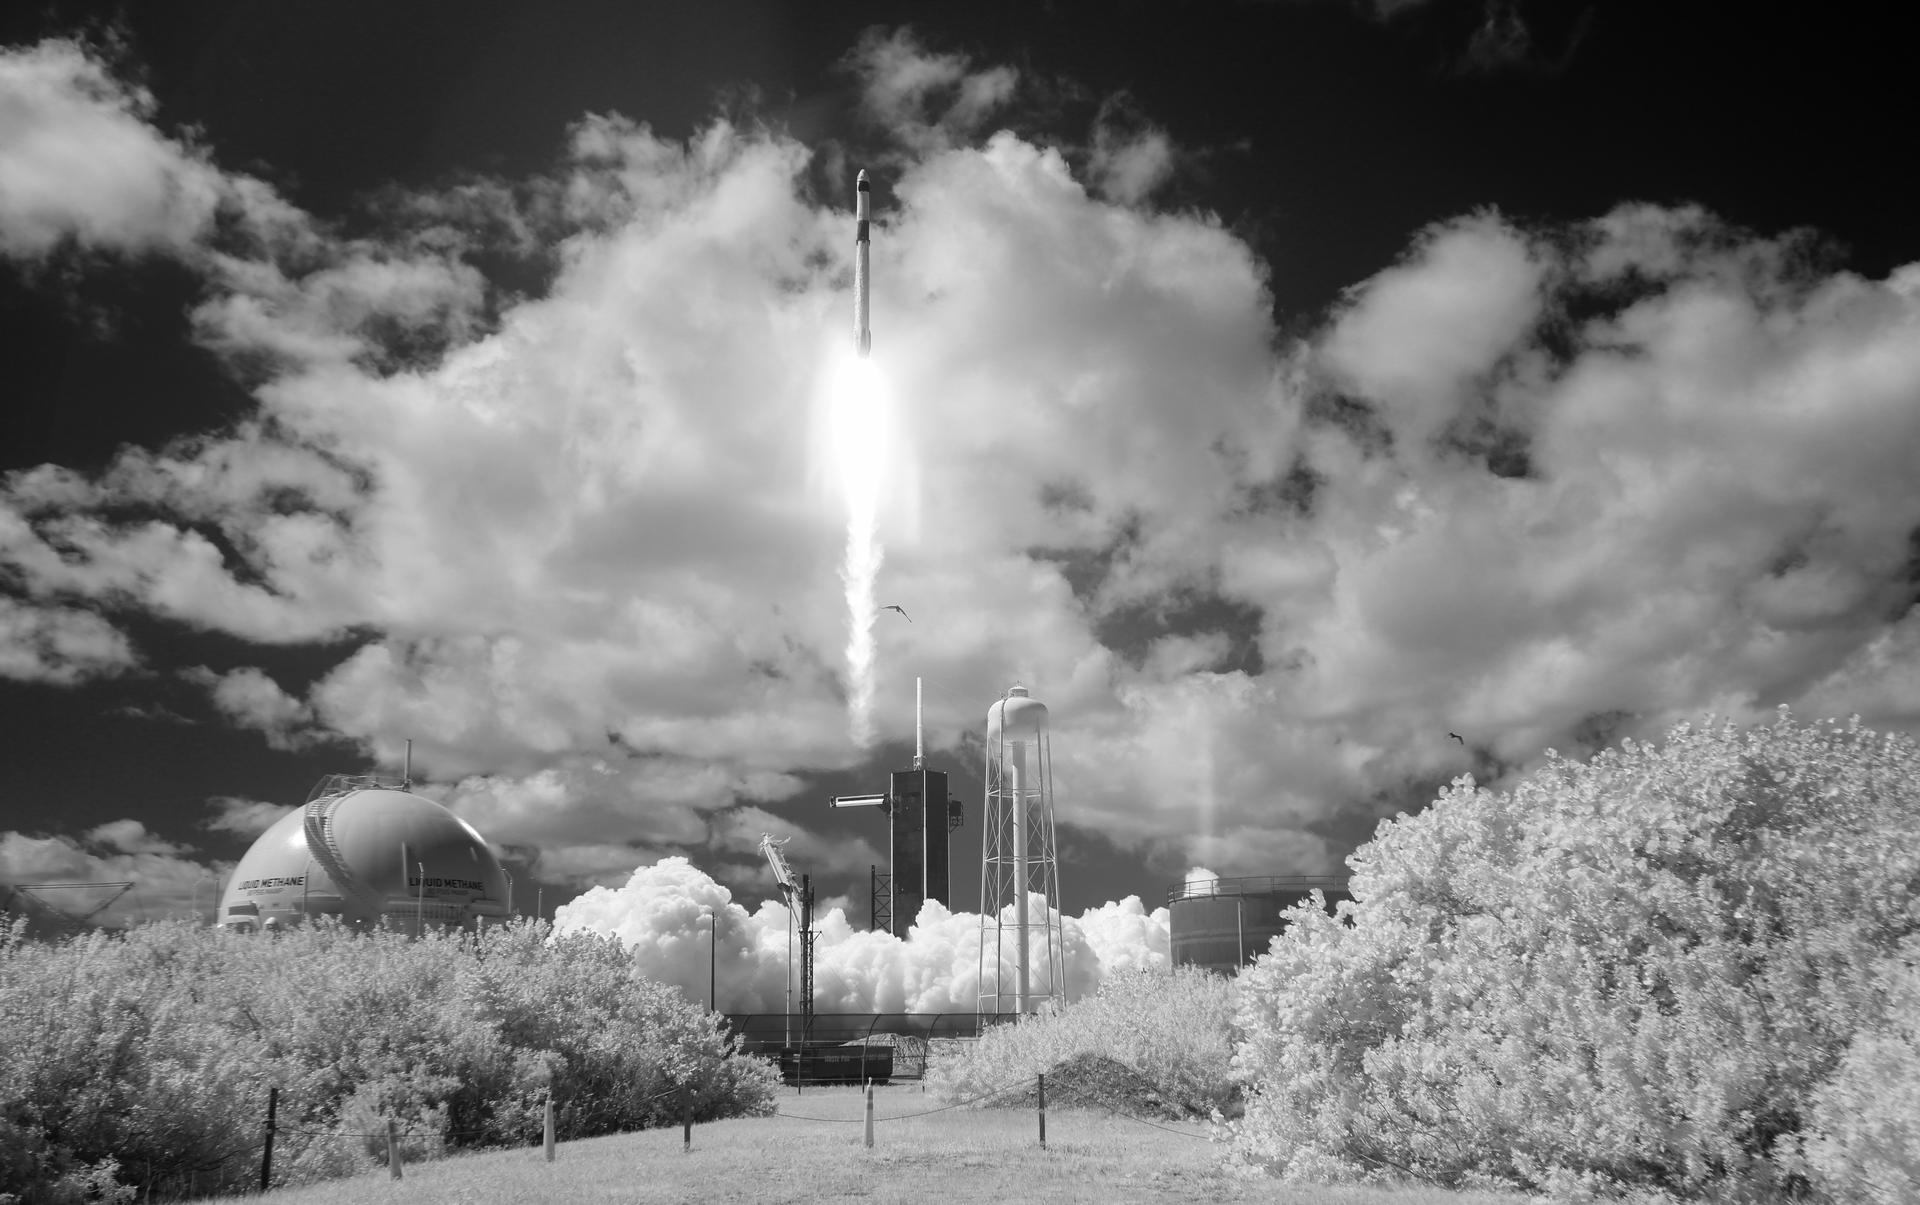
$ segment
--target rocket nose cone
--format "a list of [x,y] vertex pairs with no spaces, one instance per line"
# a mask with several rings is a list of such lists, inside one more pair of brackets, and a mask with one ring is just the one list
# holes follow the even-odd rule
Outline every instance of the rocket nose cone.
[[856,186],[858,189],[865,190],[870,187],[866,170],[862,169],[857,173]]

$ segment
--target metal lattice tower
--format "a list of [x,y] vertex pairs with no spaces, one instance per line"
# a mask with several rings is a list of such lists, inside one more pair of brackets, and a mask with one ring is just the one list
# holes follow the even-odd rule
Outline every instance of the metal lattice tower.
[[892,872],[881,873],[875,865],[870,865],[870,931],[891,933],[893,929],[892,894]]
[[1047,708],[1016,684],[989,710],[987,723],[978,1006],[980,1013],[1035,1012],[1046,1002],[1064,1003],[1064,942],[1061,924]]

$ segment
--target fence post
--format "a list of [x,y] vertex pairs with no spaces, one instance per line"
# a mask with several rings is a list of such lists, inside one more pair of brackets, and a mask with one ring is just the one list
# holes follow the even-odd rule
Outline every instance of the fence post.
[[874,1090],[872,1082],[868,1080],[865,1087],[865,1146],[871,1148],[874,1144]]
[[683,1082],[680,1088],[680,1099],[683,1128],[683,1153],[690,1153],[692,1114],[689,1086]]
[[544,1146],[545,1160],[550,1163],[555,1160],[555,1113],[553,1099],[549,1090],[544,1109]]
[[271,1179],[272,1157],[276,1126],[277,1099],[278,1091],[277,1087],[270,1087],[265,1126],[265,1134],[260,1175],[260,1190],[263,1194],[268,1191]]
[[1038,1127],[1039,1145],[1043,1151],[1046,1147],[1046,1114],[1045,1075],[1042,1071],[1037,1078]]
[[390,1174],[390,1179],[399,1180],[403,1178],[402,1161],[398,1139],[397,1122],[390,1118],[387,1122],[387,1140]]

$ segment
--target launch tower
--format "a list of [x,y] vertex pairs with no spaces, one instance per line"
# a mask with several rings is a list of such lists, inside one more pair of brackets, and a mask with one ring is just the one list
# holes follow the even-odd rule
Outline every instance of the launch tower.
[[[948,909],[952,908],[950,834],[963,823],[961,803],[949,794],[948,774],[925,766],[920,682],[916,678],[916,748],[911,768],[892,772],[887,793],[832,797],[832,807],[879,807],[890,820],[890,875],[875,880],[874,928],[879,928],[884,917],[889,932],[905,940],[925,901],[932,898]],[[881,907],[880,892],[887,891],[886,907]]]

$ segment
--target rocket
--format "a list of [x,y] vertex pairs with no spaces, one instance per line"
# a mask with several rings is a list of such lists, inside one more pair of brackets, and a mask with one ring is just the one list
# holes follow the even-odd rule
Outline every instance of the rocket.
[[869,245],[870,189],[867,173],[864,169],[858,172],[856,187],[855,297],[855,344],[859,355],[864,357],[869,353],[871,340],[869,324]]

